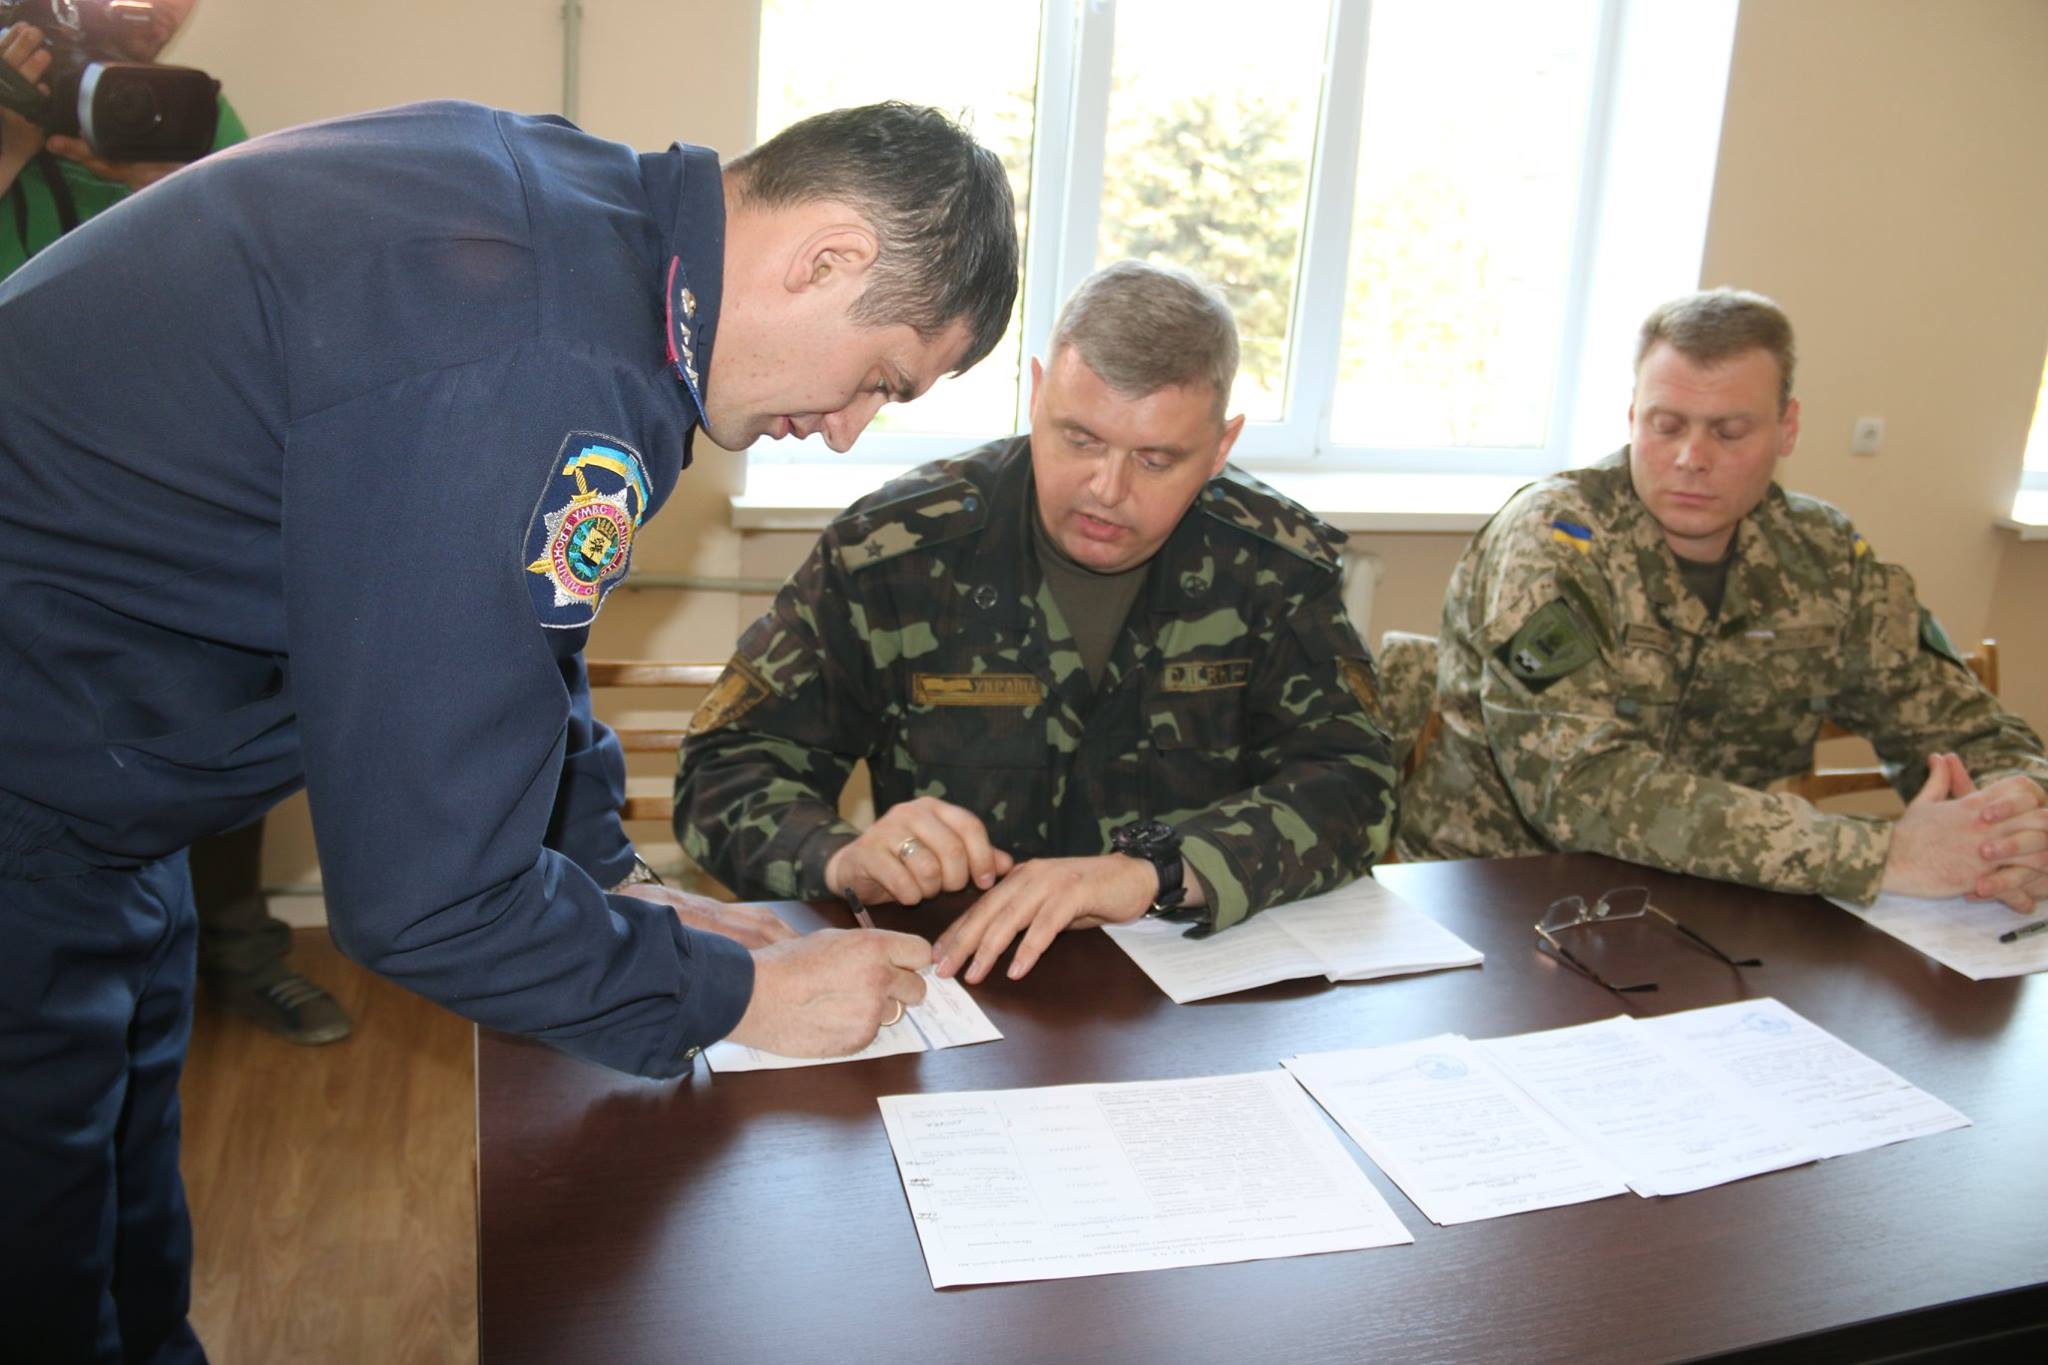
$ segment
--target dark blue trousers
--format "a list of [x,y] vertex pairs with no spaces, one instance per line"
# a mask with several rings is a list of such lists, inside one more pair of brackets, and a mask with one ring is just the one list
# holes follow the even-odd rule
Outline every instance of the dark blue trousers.
[[204,1362],[204,1354],[189,1324],[191,1231],[179,1167],[179,1079],[189,1036],[194,985],[196,921],[185,853],[138,868],[100,869],[40,878],[0,877],[0,1358],[39,1362]]

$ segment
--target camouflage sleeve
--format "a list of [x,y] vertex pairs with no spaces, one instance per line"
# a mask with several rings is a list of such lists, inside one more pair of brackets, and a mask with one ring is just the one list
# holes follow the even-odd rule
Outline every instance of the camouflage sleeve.
[[823,864],[857,832],[838,816],[838,796],[871,736],[878,733],[876,688],[846,578],[829,546],[829,531],[778,594],[770,609],[744,633],[732,660],[695,716],[679,755],[673,818],[678,839],[689,856],[742,897],[813,898],[829,894],[822,884]]
[[1935,618],[1919,603],[1912,578],[1905,569],[1866,555],[1859,558],[1856,606],[1849,630],[1847,685],[1837,700],[1833,718],[1844,728],[1869,738],[1895,788],[1908,800],[1925,783],[1929,754],[1955,751],[1981,786],[2017,772],[2048,787],[2048,764],[2039,735],[1980,684]]
[[[1823,813],[1809,802],[1677,767],[1667,759],[1650,718],[1664,712],[1629,683],[1616,641],[1614,592],[1588,557],[1550,537],[1548,516],[1524,515],[1507,528],[1473,584],[1472,614],[1482,672],[1479,693],[1487,744],[1522,816],[1559,850],[1599,852],[1631,863],[1770,889],[1871,899],[1879,888],[1890,832],[1884,821]],[[1558,668],[1520,651],[1533,640]],[[1541,639],[1545,615],[1558,634]]]
[[1264,908],[1334,889],[1365,874],[1386,848],[1392,833],[1396,778],[1379,711],[1377,684],[1367,650],[1342,609],[1340,576],[1318,570],[1313,586],[1290,598],[1260,648],[1247,699],[1246,765],[1255,775],[1254,785],[1201,809],[1164,815],[1183,834],[1183,856],[1204,888],[1211,927],[1222,929]]

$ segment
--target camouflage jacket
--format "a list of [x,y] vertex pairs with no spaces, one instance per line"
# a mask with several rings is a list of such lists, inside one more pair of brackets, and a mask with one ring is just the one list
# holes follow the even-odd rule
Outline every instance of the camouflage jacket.
[[837,797],[857,760],[869,761],[877,810],[926,794],[972,810],[1015,858],[1101,854],[1116,826],[1144,816],[1174,823],[1209,905],[1195,917],[1222,928],[1265,906],[1327,890],[1362,875],[1391,838],[1394,782],[1368,654],[1341,607],[1340,533],[1233,469],[1211,482],[1162,547],[1095,690],[1039,568],[1029,527],[1034,501],[1028,438],[1014,438],[906,473],[837,517],[765,615],[749,629],[682,748],[676,787],[676,831],[690,855],[743,896],[822,897],[825,862],[857,832],[837,815]]
[[1879,560],[1835,507],[1773,487],[1740,526],[1721,611],[1716,619],[1684,582],[1658,526],[1633,492],[1626,452],[1521,489],[1471,542],[1447,588],[1439,656],[1440,735],[1404,791],[1398,847],[1404,857],[1500,856],[1562,849],[1595,851],[1640,864],[1772,889],[1830,894],[1867,902],[1878,893],[1891,839],[1886,820],[1824,813],[1803,798],[1762,790],[1773,781],[1807,771],[1823,720],[1869,738],[1902,795],[1918,790],[1930,752],[1955,750],[1981,783],[2015,771],[2048,780],[2040,739],[1981,687],[1918,599],[1907,571]]

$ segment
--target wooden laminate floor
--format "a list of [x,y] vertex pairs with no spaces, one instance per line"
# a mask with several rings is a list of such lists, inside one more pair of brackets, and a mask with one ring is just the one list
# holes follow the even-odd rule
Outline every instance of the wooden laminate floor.
[[198,1009],[183,1086],[183,1166],[197,1242],[192,1320],[215,1365],[476,1361],[474,1038],[469,1023],[346,962],[319,929],[297,932],[291,963],[335,993],[355,1018],[355,1033],[344,1042],[310,1049],[291,1045],[241,1020]]

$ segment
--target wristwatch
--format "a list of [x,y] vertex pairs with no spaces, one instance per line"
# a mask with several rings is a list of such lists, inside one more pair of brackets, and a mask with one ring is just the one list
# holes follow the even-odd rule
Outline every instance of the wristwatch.
[[1146,914],[1160,915],[1179,906],[1186,894],[1180,834],[1170,825],[1156,820],[1141,820],[1124,825],[1112,832],[1111,845],[1114,852],[1152,862],[1158,877],[1158,891]]

